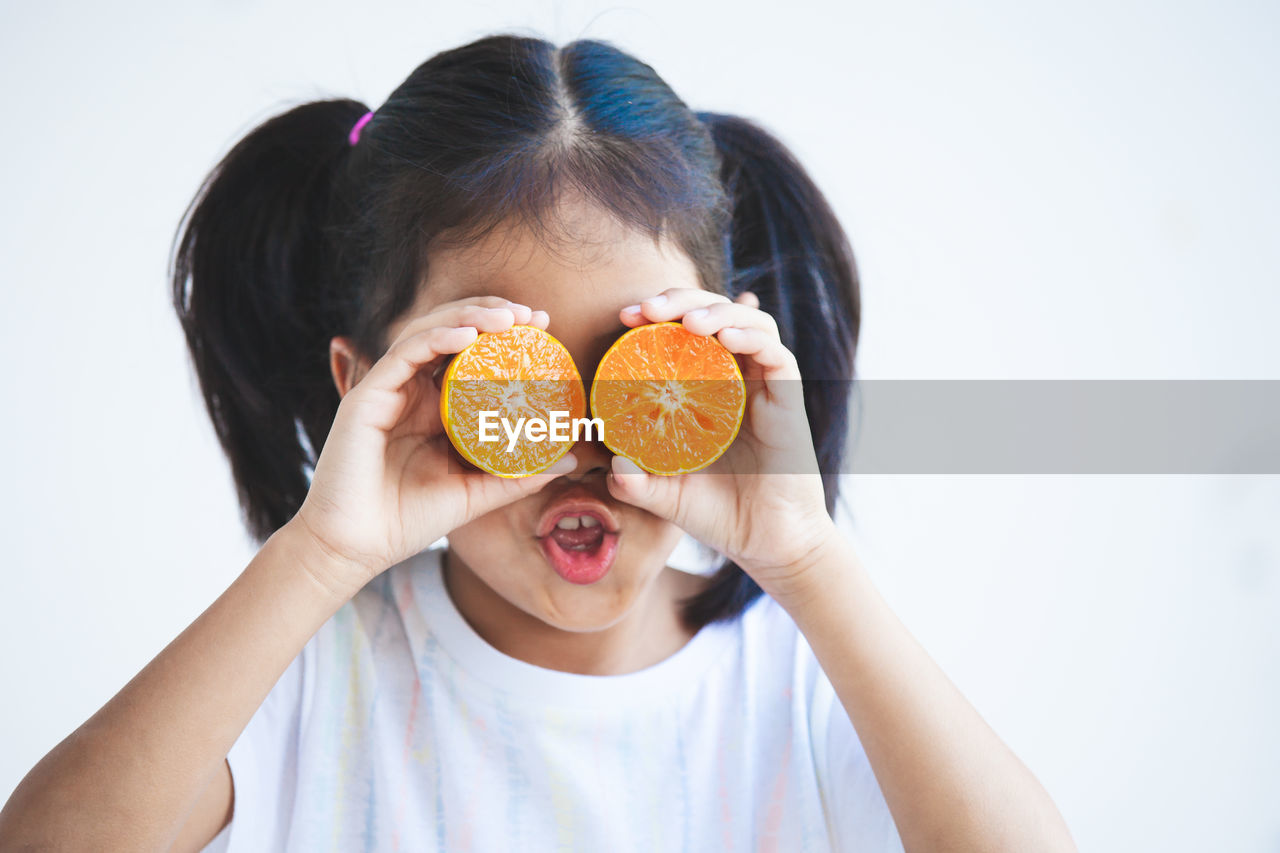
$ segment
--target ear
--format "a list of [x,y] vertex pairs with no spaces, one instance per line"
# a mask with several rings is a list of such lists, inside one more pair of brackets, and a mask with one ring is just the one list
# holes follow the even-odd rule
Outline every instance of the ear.
[[332,376],[340,397],[344,397],[359,380],[372,367],[358,351],[350,338],[338,335],[330,340],[330,363]]

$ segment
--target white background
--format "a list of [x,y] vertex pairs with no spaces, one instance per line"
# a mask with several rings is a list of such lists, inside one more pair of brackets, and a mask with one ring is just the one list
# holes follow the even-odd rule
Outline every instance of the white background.
[[[646,3],[307,3],[5,4],[0,32],[0,61],[8,95],[0,147],[0,240],[4,576],[0,624],[0,796],[6,797],[28,768],[118,690],[230,583],[250,557],[228,473],[201,405],[166,290],[165,265],[174,227],[203,175],[240,135],[292,99],[351,94],[374,106],[430,54],[494,31],[516,29],[562,42],[581,36],[609,39],[653,65],[692,107],[750,115],[783,137],[828,194],[851,235],[865,283],[862,375],[877,378],[1280,378],[1280,238],[1280,6],[1260,2],[880,3],[693,4]],[[988,720],[1049,788],[1085,851],[1280,851],[1280,478],[875,478],[848,483],[860,546],[892,604]]]

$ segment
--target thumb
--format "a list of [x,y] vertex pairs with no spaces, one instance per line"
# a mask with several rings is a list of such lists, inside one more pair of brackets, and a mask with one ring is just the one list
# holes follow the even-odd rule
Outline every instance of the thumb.
[[577,466],[577,458],[570,452],[545,472],[516,478],[507,478],[495,476],[482,471],[466,473],[462,475],[467,486],[468,496],[466,511],[467,521],[539,491],[558,477],[571,473]]
[[610,492],[617,499],[646,510],[669,521],[675,521],[678,511],[681,476],[661,476],[650,474],[625,457],[616,455],[612,458],[611,471],[606,483]]

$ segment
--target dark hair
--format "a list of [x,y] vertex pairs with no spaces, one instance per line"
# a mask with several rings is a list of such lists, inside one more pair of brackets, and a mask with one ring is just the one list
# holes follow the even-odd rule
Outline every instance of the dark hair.
[[[385,351],[387,327],[411,306],[424,275],[428,245],[465,245],[513,217],[540,234],[558,190],[570,186],[653,238],[666,234],[690,256],[705,288],[730,295],[751,289],[778,323],[783,343],[797,356],[805,387],[805,404],[824,482],[828,512],[836,501],[860,312],[858,280],[849,241],[820,191],[783,143],[754,122],[730,115],[692,112],[651,67],[604,41],[578,40],[561,47],[540,39],[499,33],[438,54],[417,67],[378,109],[353,147],[347,133],[368,108],[353,99],[322,100],[297,106],[250,131],[212,170],[181,220],[172,255],[172,297],[216,433],[229,460],[247,528],[260,543],[295,515],[308,491],[309,477],[340,402],[329,371],[328,344],[334,335],[346,335],[373,361]],[[684,620],[693,628],[739,615],[762,591],[738,566],[726,561],[703,592],[684,603]]]

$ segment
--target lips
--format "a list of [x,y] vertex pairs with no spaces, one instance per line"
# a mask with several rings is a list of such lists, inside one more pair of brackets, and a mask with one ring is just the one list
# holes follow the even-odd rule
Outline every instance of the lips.
[[550,566],[562,579],[575,584],[595,583],[606,575],[615,560],[620,535],[618,522],[607,506],[583,487],[577,486],[552,499],[544,509],[536,529],[536,537]]

